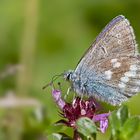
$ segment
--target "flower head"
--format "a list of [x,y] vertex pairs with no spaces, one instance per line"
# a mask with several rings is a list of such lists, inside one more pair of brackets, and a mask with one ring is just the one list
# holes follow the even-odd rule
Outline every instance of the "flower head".
[[92,101],[93,100],[87,100],[85,101],[78,97],[77,97],[73,100],[72,104],[70,103],[66,103],[66,104],[63,109],[63,116],[68,119],[68,126],[72,127],[76,127],[75,124],[76,120],[79,118],[84,116],[85,117],[91,118],[91,120],[94,115],[95,111],[95,107]]
[[92,98],[86,99],[88,100],[83,100],[79,97],[77,97],[71,102],[73,103],[68,103],[64,101],[61,97],[61,92],[58,90],[53,90],[52,93],[52,95],[57,105],[58,105],[62,112],[61,115],[68,120],[61,120],[56,123],[61,123],[73,128],[76,129],[76,121],[81,117],[87,117],[94,121],[95,123],[98,122],[100,123],[100,131],[104,134],[108,126],[108,117],[110,114],[111,113],[97,114],[96,114],[98,106],[96,109],[96,103],[94,99]]

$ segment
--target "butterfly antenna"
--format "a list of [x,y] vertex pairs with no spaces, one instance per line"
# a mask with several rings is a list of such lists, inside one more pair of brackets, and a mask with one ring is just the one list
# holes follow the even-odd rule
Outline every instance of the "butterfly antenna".
[[49,83],[44,86],[43,87],[42,89],[44,90],[45,89],[49,86],[55,87],[54,86],[53,82],[59,78],[59,77],[63,75],[63,73],[58,75],[53,76],[51,82]]

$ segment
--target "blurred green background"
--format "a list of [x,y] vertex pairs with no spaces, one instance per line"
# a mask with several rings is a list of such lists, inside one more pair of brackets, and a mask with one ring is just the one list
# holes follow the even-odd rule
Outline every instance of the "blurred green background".
[[[70,128],[54,127],[53,123],[59,120],[58,110],[51,96],[51,91],[49,88],[44,91],[43,92],[42,87],[51,80],[52,76],[62,73],[65,70],[74,69],[80,58],[106,24],[114,17],[121,14],[126,16],[130,21],[135,31],[137,43],[140,44],[140,0],[112,0],[114,1],[105,0],[49,0],[0,0],[0,140],[47,140],[46,136],[54,132],[65,132],[70,136],[72,132]],[[140,96],[139,94],[131,99],[126,103],[129,107],[131,114],[140,114],[139,104]],[[99,134],[98,138],[103,139],[108,138],[108,131],[105,135]],[[139,139],[140,134],[138,134],[135,139]],[[64,88],[66,83],[62,81],[63,86]]]

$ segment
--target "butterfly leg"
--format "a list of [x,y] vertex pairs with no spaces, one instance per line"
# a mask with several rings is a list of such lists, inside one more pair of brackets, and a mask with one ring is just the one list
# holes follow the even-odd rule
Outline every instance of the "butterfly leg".
[[66,101],[67,96],[68,96],[71,89],[71,88],[70,86],[67,90],[66,94],[65,94],[64,98]]
[[76,95],[77,94],[73,93],[73,101],[75,99]]

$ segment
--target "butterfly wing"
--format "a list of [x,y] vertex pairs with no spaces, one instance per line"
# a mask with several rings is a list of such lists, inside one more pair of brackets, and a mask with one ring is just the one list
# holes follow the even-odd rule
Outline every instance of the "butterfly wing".
[[125,17],[120,15],[113,19],[103,30],[96,39],[94,43],[92,45],[87,51],[80,61],[75,70],[75,72],[79,74],[80,80],[84,82],[86,78],[87,83],[86,84],[86,90],[88,95],[92,96],[92,95],[103,100],[115,105],[127,100],[127,98],[133,95],[137,92],[140,91],[139,84],[140,77],[139,76],[140,68],[139,66],[140,62],[139,57],[137,53],[137,49],[134,32],[129,22]]
[[96,62],[109,56],[131,56],[135,55],[137,52],[137,47],[135,39],[135,36],[132,27],[131,27],[129,22],[124,16],[120,15],[113,19],[103,30],[98,36],[94,42],[81,59],[77,66],[76,70],[80,69],[83,66],[89,64],[93,64],[93,62],[95,67]]

